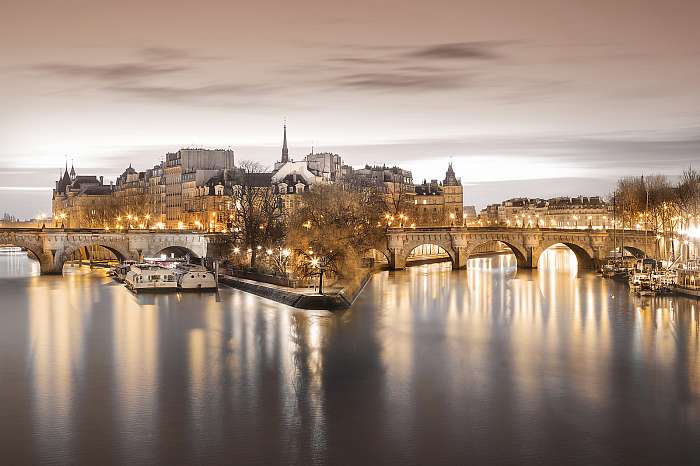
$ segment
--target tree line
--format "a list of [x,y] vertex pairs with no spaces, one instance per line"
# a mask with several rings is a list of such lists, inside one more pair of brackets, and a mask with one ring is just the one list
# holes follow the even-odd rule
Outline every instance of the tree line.
[[[615,191],[609,197],[609,201],[612,205],[615,227],[619,228],[648,230],[665,239],[673,239],[698,224],[700,209],[700,174],[690,166],[680,176],[676,182],[666,175],[657,175],[619,178]],[[670,241],[671,251],[663,251],[675,255],[674,241]]]

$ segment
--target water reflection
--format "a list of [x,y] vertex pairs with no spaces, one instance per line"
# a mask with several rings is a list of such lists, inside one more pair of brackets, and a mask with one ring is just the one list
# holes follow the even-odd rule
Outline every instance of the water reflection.
[[24,252],[17,254],[0,254],[0,277],[15,278],[21,277],[36,276],[40,274],[40,265],[38,261],[27,255],[28,254]]
[[567,250],[551,249],[544,254],[537,271],[518,270],[512,254],[470,259],[467,270],[452,271],[449,263],[418,266],[402,272],[383,272],[374,277],[351,311],[336,314],[300,311],[235,290],[222,289],[218,301],[214,294],[170,294],[135,296],[99,272],[52,277],[34,277],[0,280],[0,293],[5,303],[0,314],[0,397],[9,414],[0,418],[0,436],[18,448],[6,450],[8,464],[34,463],[137,464],[229,463],[256,464],[516,464],[675,464],[689,463],[700,432],[700,392],[699,323],[695,301],[672,297],[640,298],[629,294],[625,286],[576,269],[575,256]]

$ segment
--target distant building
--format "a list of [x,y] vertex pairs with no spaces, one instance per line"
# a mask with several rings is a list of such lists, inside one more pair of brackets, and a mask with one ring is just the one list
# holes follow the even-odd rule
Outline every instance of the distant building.
[[560,197],[549,199],[516,198],[507,200],[499,204],[492,204],[481,210],[478,222],[482,225],[495,224],[518,227],[565,228],[606,228],[611,224],[610,211],[610,206],[597,196],[580,196],[576,197]]
[[178,152],[166,154],[164,171],[165,183],[165,223],[168,228],[178,228],[187,220],[184,212],[192,207],[191,198],[197,187],[201,187],[212,177],[220,171],[230,170],[234,169],[234,152],[230,150],[182,149]]
[[436,180],[426,181],[415,187],[414,212],[416,226],[430,226],[461,225],[465,222],[463,202],[463,188],[460,180],[456,178],[453,168],[450,162],[444,179],[441,183]]
[[310,190],[313,185],[321,183],[332,183],[340,181],[343,177],[343,169],[342,158],[337,154],[327,152],[319,153],[309,153],[303,160],[297,161],[290,159],[287,138],[286,123],[283,128],[283,142],[280,161],[275,163],[271,178],[271,183],[273,191],[281,196],[284,211],[289,213],[301,205],[301,194]]
[[336,182],[341,180],[343,176],[342,167],[342,159],[338,154],[334,154],[329,152],[315,153],[313,152],[305,157],[308,170],[327,181]]
[[464,220],[467,224],[476,220],[477,220],[477,214],[475,206],[471,205],[466,205],[464,206],[463,207],[463,214],[462,216]]
[[68,228],[88,227],[101,228],[110,221],[113,213],[112,200],[113,186],[107,186],[103,184],[103,177],[81,175],[77,175],[74,166],[68,171],[67,164],[64,173],[56,183],[52,195],[52,202],[53,222],[54,226],[61,226]]

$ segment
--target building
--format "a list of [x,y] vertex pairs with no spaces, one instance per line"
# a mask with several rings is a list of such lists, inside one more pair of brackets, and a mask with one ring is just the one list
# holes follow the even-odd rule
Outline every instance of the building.
[[295,161],[289,158],[287,139],[286,123],[283,128],[283,142],[280,161],[276,163],[270,177],[270,184],[275,194],[279,194],[282,200],[282,207],[284,212],[290,212],[297,208],[301,205],[301,194],[310,190],[314,184],[336,182],[342,178],[342,160],[339,155],[330,153],[311,153],[300,161]]
[[611,207],[598,196],[580,196],[576,197],[558,197],[549,200],[547,204],[547,210],[544,216],[544,226],[556,228],[592,228],[596,229],[611,226],[612,218]]
[[481,211],[477,224],[483,225],[496,224],[515,227],[580,228],[607,228],[611,223],[611,207],[598,196],[579,196],[577,197],[559,197],[550,199],[528,198],[515,198],[506,200],[499,204],[491,204]]
[[460,180],[456,177],[451,163],[449,163],[445,178],[441,183],[437,180],[425,181],[420,185],[415,185],[414,213],[416,226],[428,226],[461,225],[465,223],[465,215],[463,203],[463,187]]
[[69,172],[66,165],[63,175],[58,180],[52,193],[53,226],[69,228],[89,227],[94,228],[102,228],[110,222],[114,214],[113,185],[104,185],[102,176],[84,175],[77,175],[73,166]]
[[332,182],[337,182],[341,180],[343,176],[342,166],[343,168],[342,158],[337,154],[328,152],[316,153],[312,152],[305,157],[308,170],[324,180]]
[[407,215],[408,219],[401,217],[401,221],[410,224],[413,214],[415,191],[411,171],[395,166],[390,167],[377,165],[373,166],[368,165],[356,170],[346,166],[340,168],[345,174],[342,181],[353,186],[375,188],[385,195],[387,214],[396,216]]
[[165,182],[165,223],[167,228],[182,228],[190,216],[184,213],[187,209],[193,209],[191,197],[196,187],[201,187],[212,177],[220,171],[232,170],[234,166],[234,152],[230,150],[182,149],[179,152],[166,154],[165,165],[163,171]]

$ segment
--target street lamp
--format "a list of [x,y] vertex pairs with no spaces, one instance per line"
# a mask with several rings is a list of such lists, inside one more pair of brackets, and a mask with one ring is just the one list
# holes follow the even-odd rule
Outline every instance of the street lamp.
[[315,268],[318,268],[319,272],[319,294],[323,295],[323,276],[325,269],[326,264],[318,258],[314,257],[310,261],[310,265]]

